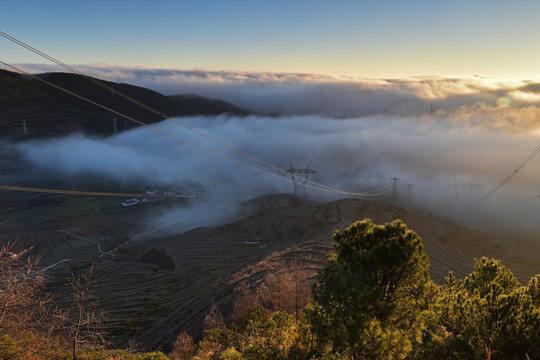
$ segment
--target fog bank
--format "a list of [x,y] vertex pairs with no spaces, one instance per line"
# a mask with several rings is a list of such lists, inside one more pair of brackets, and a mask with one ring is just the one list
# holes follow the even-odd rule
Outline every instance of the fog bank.
[[[380,114],[346,119],[336,119],[320,116],[244,117],[199,117],[178,119],[190,126],[271,164],[281,169],[288,169],[290,159],[296,167],[304,168],[311,161],[311,168],[317,170],[314,180],[322,184],[351,193],[360,193],[377,189],[391,190],[391,177],[399,177],[398,204],[405,206],[421,206],[442,216],[451,218],[465,225],[487,230],[493,226],[531,230],[540,235],[540,228],[535,215],[540,208],[537,171],[540,159],[535,158],[505,185],[484,200],[477,202],[496,187],[540,142],[540,131],[530,123],[526,124],[503,116],[494,120],[482,111],[459,117],[456,112],[441,112],[416,117]],[[25,142],[16,146],[26,159],[38,168],[74,177],[83,174],[96,174],[122,182],[137,182],[158,188],[173,188],[188,192],[204,192],[204,198],[194,202],[190,213],[184,208],[170,209],[149,220],[149,225],[162,225],[180,218],[186,223],[186,227],[215,225],[229,220],[239,204],[252,197],[294,191],[289,177],[255,162],[166,120],[156,125],[159,129],[223,155],[228,160],[145,128],[139,128],[102,139],[77,135],[60,139]],[[330,200],[344,197],[336,193],[307,189],[307,194],[312,198]],[[268,173],[262,173],[233,162],[239,161]],[[387,193],[374,199],[389,201],[391,193]]]
[[[468,122],[474,116],[495,117],[499,120],[529,117],[529,121],[538,124],[538,107],[540,103],[540,79],[491,78],[474,75],[464,78],[432,76],[422,76],[407,78],[374,78],[302,73],[272,73],[228,71],[182,70],[133,68],[97,64],[93,65],[73,65],[76,69],[86,74],[110,81],[127,83],[147,87],[167,95],[186,94],[196,94],[228,101],[262,115],[316,115],[333,118],[351,118],[373,115],[421,116],[434,113],[450,117],[454,114],[456,122],[463,114]],[[19,65],[31,72],[61,71],[57,66],[38,64]]]
[[[288,169],[290,159],[296,167],[304,168],[311,160],[316,182],[350,193],[361,193],[375,189],[390,190],[392,177],[398,177],[398,204],[406,206],[419,206],[477,229],[509,228],[540,233],[540,226],[535,215],[540,207],[537,170],[540,160],[535,157],[523,168],[515,172],[519,165],[540,144],[540,81],[533,79],[499,79],[476,76],[461,78],[426,76],[403,79],[350,77],[337,75],[188,70],[144,69],[96,65],[78,65],[76,69],[99,78],[148,87],[167,95],[193,93],[229,101],[259,114],[241,118],[223,116],[200,118],[183,117],[178,120],[227,144],[282,169]],[[243,201],[255,196],[294,191],[288,177],[192,133],[169,120],[156,125],[160,129],[209,150],[205,152],[143,127],[103,139],[74,135],[66,138],[44,141],[26,142],[17,146],[27,160],[37,168],[62,174],[67,178],[95,173],[121,183],[135,182],[147,187],[172,188],[205,194],[191,205],[191,215],[181,217],[188,227],[228,221],[220,215],[235,213],[224,209],[236,209]],[[308,196],[326,200],[336,199],[344,195],[307,188]],[[25,68],[31,71],[58,71],[57,67],[26,64]],[[171,210],[169,214],[158,214],[159,225],[179,217]],[[486,198],[509,174],[514,174],[511,180]],[[375,199],[389,201],[388,192]],[[248,167],[255,167],[267,173],[262,173]],[[244,167],[235,161],[246,162]]]

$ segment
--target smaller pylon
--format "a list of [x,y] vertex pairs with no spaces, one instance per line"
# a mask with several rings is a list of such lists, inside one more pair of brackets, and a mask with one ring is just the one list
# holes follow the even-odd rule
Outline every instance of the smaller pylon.
[[26,136],[30,135],[29,134],[29,132],[27,126],[26,121],[27,120],[23,119],[23,134]]
[[394,177],[390,179],[393,182],[391,200],[393,202],[397,202],[398,198],[398,183],[400,179],[396,177]]
[[[290,168],[285,170],[285,171],[291,175],[291,178],[294,185],[294,196],[296,196],[299,189],[303,190],[304,195],[306,195],[306,184],[309,180],[309,175],[318,172],[310,168],[311,162],[310,160],[306,168],[295,168],[291,160],[289,160]],[[302,180],[302,183],[299,183],[298,180]],[[302,173],[304,176],[304,178],[301,177]]]

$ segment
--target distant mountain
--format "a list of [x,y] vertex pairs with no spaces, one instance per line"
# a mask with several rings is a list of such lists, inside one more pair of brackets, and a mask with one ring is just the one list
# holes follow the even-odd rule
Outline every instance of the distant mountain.
[[201,115],[201,110],[204,109],[204,115],[218,115],[226,113],[245,116],[249,114],[249,111],[223,100],[213,99],[194,94],[183,94],[181,95],[174,95],[169,97],[173,99],[179,104],[179,115],[184,116]]
[[[108,135],[138,126],[132,122],[30,77],[0,69],[0,134],[3,139],[20,139],[26,137],[40,137],[61,136],[77,131],[98,135]],[[127,84],[98,80],[104,84],[168,116],[187,116],[228,114],[244,116],[250,112],[227,102],[191,94],[185,95],[166,96],[152,90]],[[67,73],[44,73],[37,76],[47,81],[142,122],[151,123],[163,120],[161,116],[153,113],[91,82],[79,75]]]

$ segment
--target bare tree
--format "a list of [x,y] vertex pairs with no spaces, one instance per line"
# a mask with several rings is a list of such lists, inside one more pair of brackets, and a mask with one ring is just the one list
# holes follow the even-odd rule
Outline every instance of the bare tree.
[[0,349],[4,355],[13,356],[17,358],[56,358],[54,354],[55,347],[61,346],[59,341],[50,335],[56,334],[62,327],[63,313],[52,305],[53,298],[46,290],[44,273],[37,269],[39,258],[30,254],[32,249],[26,249],[13,242],[0,246],[0,336],[9,335],[10,342],[0,342]]
[[281,264],[272,272],[266,276],[257,290],[257,294],[258,302],[265,308],[271,311],[283,311],[294,315],[297,320],[299,311],[306,306],[310,299],[311,293],[311,289],[310,272],[305,270],[296,262],[292,262],[288,264]]
[[215,304],[212,304],[204,320],[204,330],[206,331],[212,329],[222,329],[222,330],[226,328],[225,323],[221,314],[218,308]]
[[88,343],[95,345],[104,342],[101,330],[101,326],[104,319],[104,315],[103,310],[99,308],[98,301],[92,290],[95,280],[93,274],[93,264],[88,272],[76,274],[72,273],[69,279],[69,284],[72,291],[72,307],[66,319],[68,336],[72,344],[72,359],[76,360],[80,345]]
[[45,280],[43,274],[37,271],[36,267],[39,261],[37,257],[30,255],[30,249],[25,249],[18,247],[13,243],[0,246],[0,333],[7,333],[16,334],[26,331],[36,331],[45,328],[44,321],[48,314],[52,296],[45,292]]
[[172,350],[168,357],[172,360],[188,360],[192,359],[195,347],[193,338],[184,331],[178,337],[173,345]]
[[315,273],[314,271],[303,267],[295,261],[285,263],[277,263],[273,267],[256,285],[251,286],[245,282],[241,287],[237,288],[230,320],[240,326],[246,323],[251,312],[259,306],[270,312],[280,311],[287,312],[294,315],[297,320],[301,311],[311,299],[311,290],[312,278]]
[[252,289],[247,286],[244,286],[237,289],[230,320],[240,326],[244,326],[248,319],[251,312],[260,305],[258,302],[258,298],[255,290]]

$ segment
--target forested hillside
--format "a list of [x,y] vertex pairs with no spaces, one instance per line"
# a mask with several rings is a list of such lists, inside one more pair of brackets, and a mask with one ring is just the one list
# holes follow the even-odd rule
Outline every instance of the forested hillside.
[[324,267],[311,282],[312,298],[305,291],[305,279],[296,263],[290,262],[287,270],[270,275],[256,287],[237,298],[232,314],[224,314],[214,306],[206,316],[203,337],[198,343],[185,332],[180,333],[167,358],[162,352],[140,353],[134,350],[112,350],[104,337],[103,314],[92,291],[92,269],[83,273],[72,272],[70,305],[61,310],[53,306],[52,297],[45,291],[42,273],[36,270],[37,260],[28,255],[27,250],[4,246],[0,251],[1,293],[0,329],[1,333],[0,354],[1,359],[201,359],[486,359],[536,359],[540,355],[540,273],[533,278],[523,287],[509,269],[498,260],[485,258],[475,260],[473,271],[463,279],[457,279],[451,271],[440,286],[433,283],[429,274],[429,262],[420,237],[399,220],[377,226],[369,220],[362,220],[334,234],[334,252]]

